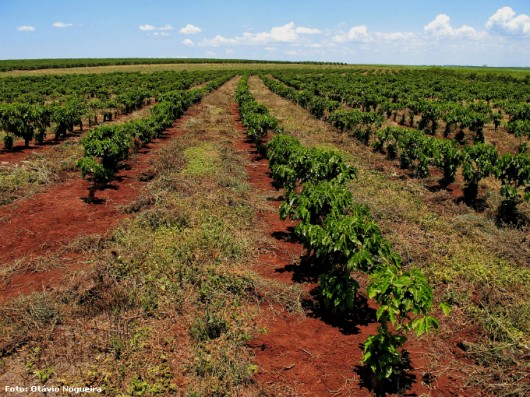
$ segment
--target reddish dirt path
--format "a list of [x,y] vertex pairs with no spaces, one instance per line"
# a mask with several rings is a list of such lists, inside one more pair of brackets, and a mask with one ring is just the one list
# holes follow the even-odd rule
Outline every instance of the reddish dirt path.
[[[150,169],[152,160],[157,156],[156,150],[162,147],[171,139],[180,136],[183,132],[180,126],[196,113],[197,105],[193,105],[186,114],[165,131],[162,137],[152,142],[146,147],[141,149],[139,154],[125,163],[116,180],[107,189],[96,192],[96,200],[102,200],[100,204],[87,204],[84,200],[87,196],[89,182],[80,178],[56,185],[47,191],[0,208],[0,266],[18,259],[28,259],[50,255],[59,251],[74,239],[80,236],[93,234],[106,235],[113,230],[117,223],[128,215],[119,211],[119,206],[125,205],[135,200],[145,182],[141,182],[138,177]],[[54,269],[41,273],[28,273],[17,275],[11,278],[9,285],[0,285],[0,301],[53,285],[64,276],[67,269]],[[81,257],[69,255],[63,259],[72,263]],[[79,267],[78,263],[67,268],[71,269]]]
[[[268,330],[266,334],[255,338],[248,343],[254,350],[256,363],[259,369],[255,379],[266,392],[281,396],[372,396],[373,392],[367,388],[361,375],[360,361],[362,354],[362,344],[368,336],[376,333],[378,324],[375,320],[375,310],[372,304],[360,301],[357,307],[358,312],[351,318],[337,318],[321,311],[313,298],[303,305],[308,317],[302,318],[281,311],[277,313],[264,309],[258,325]],[[262,195],[267,196],[272,211],[264,211],[258,214],[267,235],[276,238],[277,242],[273,252],[259,254],[259,265],[255,270],[265,278],[274,279],[288,284],[301,283],[302,288],[311,294],[317,285],[317,278],[297,262],[293,264],[293,259],[303,255],[304,250],[301,244],[289,240],[293,225],[291,221],[281,221],[278,215],[280,193],[272,186],[272,180],[268,175],[268,161],[257,157],[253,145],[245,139],[245,131],[240,122],[237,106],[233,105],[231,110],[236,122],[236,127],[241,133],[241,139],[235,143],[237,149],[253,161],[246,168],[251,186]],[[423,374],[427,373],[427,351],[412,337],[407,347],[410,354],[412,367],[420,370],[407,372],[409,385],[404,395],[410,396],[429,395],[434,391],[436,396],[450,396],[461,395],[461,391],[451,374],[436,380],[436,385],[430,388],[422,382]]]
[[37,145],[32,141],[28,147],[24,146],[24,140],[16,140],[14,143],[13,151],[5,151],[4,149],[0,149],[0,163],[16,163],[21,161],[29,157],[33,152],[41,153],[45,152],[53,147],[62,143],[67,139],[72,139],[79,136],[79,133],[74,134],[68,134],[66,139],[55,140],[53,137],[48,137],[42,145]]

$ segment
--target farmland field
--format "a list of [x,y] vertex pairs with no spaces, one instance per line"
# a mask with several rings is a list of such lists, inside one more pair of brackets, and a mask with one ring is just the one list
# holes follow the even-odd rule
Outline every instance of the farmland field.
[[530,386],[530,70],[507,69],[239,62],[154,64],[76,63],[60,68],[50,61],[35,65],[5,64],[0,76],[0,384],[30,384],[42,387],[90,387],[104,395],[275,396],[415,395],[420,396],[527,396]]

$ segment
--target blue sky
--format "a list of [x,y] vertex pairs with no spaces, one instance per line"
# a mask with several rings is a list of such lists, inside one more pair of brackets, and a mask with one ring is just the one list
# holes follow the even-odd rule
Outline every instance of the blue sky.
[[0,0],[0,59],[95,57],[207,57],[257,59],[334,61],[351,63],[488,65],[493,66],[530,66],[530,0],[400,0],[334,0],[248,1],[106,0]]

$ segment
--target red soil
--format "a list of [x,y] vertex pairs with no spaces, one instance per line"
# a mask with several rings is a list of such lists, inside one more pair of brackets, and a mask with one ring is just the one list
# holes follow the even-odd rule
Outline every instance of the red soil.
[[9,279],[9,285],[3,285],[0,289],[0,303],[13,299],[21,295],[28,295],[33,292],[41,291],[57,284],[66,276],[67,272],[71,272],[84,267],[82,255],[76,254],[70,254],[62,257],[62,261],[72,263],[72,265],[65,268],[63,267],[41,272],[28,272],[15,275]]
[[[118,222],[126,216],[118,207],[132,202],[139,194],[143,184],[138,177],[149,170],[151,162],[156,156],[155,150],[161,147],[171,139],[181,135],[183,131],[178,127],[194,113],[192,108],[159,138],[140,150],[140,154],[125,163],[117,178],[107,189],[95,192],[99,204],[86,204],[89,182],[80,178],[53,186],[50,190],[27,199],[20,200],[0,208],[0,265],[19,259],[29,259],[52,254],[59,251],[77,237],[92,234],[106,235],[111,232]],[[0,301],[56,284],[72,266],[67,269],[55,269],[41,273],[27,273],[13,277],[9,285],[0,287]]]
[[[64,139],[56,140],[52,137],[48,137],[42,145],[38,145],[32,142],[30,144],[27,148],[24,145],[24,140],[19,140],[15,141],[14,144],[13,151],[7,151],[3,149],[0,149],[0,162],[9,163],[14,163],[19,162],[25,159],[35,152],[40,153],[44,152],[48,150],[52,147],[59,144],[64,141]],[[67,138],[71,138],[79,135],[77,134],[68,134]]]
[[[237,106],[233,105],[231,110],[236,121],[235,126],[241,133],[241,139],[235,143],[237,150],[245,152],[252,162],[247,168],[249,182],[255,190],[268,197],[272,210],[259,212],[259,218],[263,225],[263,232],[277,239],[276,247],[270,252],[260,254],[256,271],[266,278],[278,280],[287,284],[301,283],[302,288],[313,296],[304,305],[307,317],[303,318],[284,312],[275,313],[265,309],[258,323],[267,330],[266,334],[254,338],[248,343],[255,353],[255,361],[259,369],[255,379],[266,392],[281,396],[368,396],[374,394],[365,383],[361,368],[362,344],[368,336],[376,333],[378,324],[375,320],[373,303],[360,302],[354,318],[338,318],[320,310],[313,292],[317,286],[317,278],[304,270],[297,260],[293,265],[293,260],[304,253],[303,246],[289,239],[294,224],[289,221],[281,221],[277,211],[280,193],[273,187],[272,180],[268,175],[268,162],[256,156],[253,145],[245,139],[245,131],[240,122]],[[413,370],[408,371],[409,383],[405,395],[430,395],[434,391],[437,396],[461,395],[461,389],[450,371],[438,378],[430,377],[428,351],[421,341],[413,339],[407,345]],[[422,382],[424,375],[430,384],[429,386]]]

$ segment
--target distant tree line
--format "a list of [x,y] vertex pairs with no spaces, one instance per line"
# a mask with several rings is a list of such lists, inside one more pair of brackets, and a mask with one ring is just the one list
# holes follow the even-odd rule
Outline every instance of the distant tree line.
[[10,60],[0,60],[0,72],[19,70],[32,70],[54,68],[92,67],[99,66],[134,65],[151,64],[197,64],[206,63],[210,64],[221,63],[236,63],[247,64],[252,63],[275,64],[289,64],[342,65],[346,63],[332,62],[314,62],[310,61],[298,62],[257,60],[194,58],[97,58],[67,58],[63,59],[32,59]]

